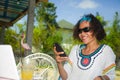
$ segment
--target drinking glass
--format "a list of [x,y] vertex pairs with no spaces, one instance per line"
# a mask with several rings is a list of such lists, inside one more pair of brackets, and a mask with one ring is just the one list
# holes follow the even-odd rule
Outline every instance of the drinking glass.
[[34,71],[34,67],[35,61],[32,59],[26,58],[28,59],[24,58],[26,59],[22,59],[22,63],[21,72],[21,80],[32,80],[33,78]]

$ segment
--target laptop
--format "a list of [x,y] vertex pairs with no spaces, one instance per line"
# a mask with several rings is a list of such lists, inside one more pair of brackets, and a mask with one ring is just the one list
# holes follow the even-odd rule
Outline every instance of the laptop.
[[19,77],[16,64],[15,59],[11,45],[0,45],[0,80],[20,80]]

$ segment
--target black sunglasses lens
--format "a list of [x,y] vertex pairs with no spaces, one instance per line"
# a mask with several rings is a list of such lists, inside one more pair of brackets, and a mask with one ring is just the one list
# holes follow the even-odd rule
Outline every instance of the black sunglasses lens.
[[89,32],[90,30],[90,28],[88,27],[81,29],[85,32]]
[[87,32],[91,31],[90,30],[90,27],[86,27],[82,29],[80,29],[79,28],[78,33],[82,33],[82,31]]
[[82,29],[80,29],[79,28],[78,33],[82,33]]

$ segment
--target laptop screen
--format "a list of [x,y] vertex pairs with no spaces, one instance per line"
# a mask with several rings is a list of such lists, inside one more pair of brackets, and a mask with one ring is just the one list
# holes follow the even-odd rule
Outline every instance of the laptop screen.
[[20,80],[18,74],[17,68],[14,56],[12,48],[10,45],[0,45],[0,80]]

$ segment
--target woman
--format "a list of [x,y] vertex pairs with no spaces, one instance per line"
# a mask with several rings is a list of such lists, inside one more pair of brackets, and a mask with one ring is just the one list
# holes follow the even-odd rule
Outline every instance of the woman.
[[[97,18],[92,15],[93,14],[89,14],[84,16],[76,23],[73,34],[74,39],[77,39],[83,42],[83,44],[77,45],[74,46],[71,51],[68,57],[60,57],[59,54],[63,54],[63,52],[58,52],[56,51],[56,47],[54,47],[54,52],[56,56],[56,60],[58,67],[60,75],[60,80],[114,80],[115,76],[115,57],[114,53],[110,47],[107,45],[98,43],[106,36],[106,35],[102,25]],[[70,63],[71,62],[73,63]]]

